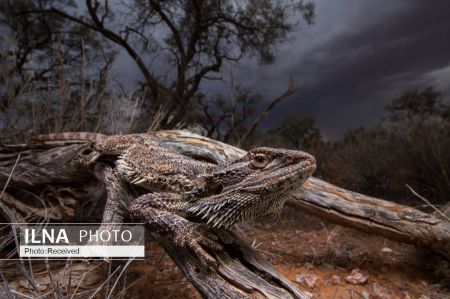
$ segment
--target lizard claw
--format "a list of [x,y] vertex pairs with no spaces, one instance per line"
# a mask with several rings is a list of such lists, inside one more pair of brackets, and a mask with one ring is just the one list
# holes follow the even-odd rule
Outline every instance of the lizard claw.
[[77,167],[88,167],[92,165],[101,155],[92,148],[86,148],[80,153],[72,160],[72,164]]
[[214,250],[223,250],[223,246],[219,244],[217,236],[207,230],[207,228],[203,225],[195,223],[190,223],[180,230],[176,232],[174,240],[176,244],[182,247],[188,248],[192,250],[199,257],[203,263],[217,267],[218,264],[216,259],[204,249],[207,248]]

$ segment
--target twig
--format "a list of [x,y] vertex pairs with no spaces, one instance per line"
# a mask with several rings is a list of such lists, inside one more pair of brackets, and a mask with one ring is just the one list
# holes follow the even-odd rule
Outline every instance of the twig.
[[90,299],[94,298],[97,293],[103,288],[106,283],[108,283],[111,278],[121,267],[122,266],[118,266],[109,276],[106,280],[106,281],[101,284],[89,298]]
[[130,258],[126,263],[124,267],[123,267],[111,289],[109,293],[107,298],[105,299],[110,299],[114,290],[117,285],[119,281],[119,280],[124,273],[124,272],[128,267],[133,260],[133,258]]
[[60,288],[58,282],[53,279],[53,275],[52,275],[50,266],[48,260],[48,258],[46,258],[45,261],[45,263],[49,279],[53,288],[55,297],[59,299],[63,298],[62,294],[60,292]]
[[0,287],[4,290],[9,299],[14,299],[14,297],[11,292],[12,290],[10,289],[8,284],[5,278],[1,272],[0,274],[2,281],[0,283]]
[[416,196],[422,200],[435,210],[438,213],[445,218],[445,219],[450,221],[450,218],[441,211],[436,207],[429,201],[425,198],[416,192],[412,187],[407,184],[406,183],[406,187]]
[[19,153],[16,160],[10,173],[4,187],[0,196],[0,200],[1,200],[8,185],[10,181],[14,171],[17,165],[20,158],[21,154]]
[[[94,270],[96,268],[100,266],[102,264],[100,263],[99,263],[92,268],[90,269],[89,270],[78,277],[76,278],[79,279],[79,282],[77,286],[71,296],[70,299],[73,299],[76,294],[76,293],[84,280],[87,274]],[[95,296],[95,293],[94,294]]]

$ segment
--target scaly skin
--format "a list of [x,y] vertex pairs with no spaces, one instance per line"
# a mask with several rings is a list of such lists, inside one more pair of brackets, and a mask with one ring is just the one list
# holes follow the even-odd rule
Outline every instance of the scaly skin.
[[[73,162],[76,166],[89,168],[97,162],[101,157],[108,156],[114,157],[116,166],[115,171],[123,180],[131,184],[140,186],[150,191],[159,192],[169,192],[186,193],[186,198],[192,199],[218,193],[223,188],[242,179],[236,175],[243,164],[235,164],[233,168],[227,169],[215,164],[196,160],[161,146],[153,139],[149,135],[143,134],[117,135],[108,136],[103,134],[84,132],[67,132],[34,136],[34,141],[84,141],[91,144],[91,150],[80,154]],[[245,169],[243,175],[250,170]]]
[[167,149],[156,146],[148,145],[150,146],[135,145],[128,148],[123,154],[119,156],[116,162],[116,171],[121,178],[130,183],[141,186],[148,190],[156,192],[162,192],[167,191],[181,193],[187,192],[193,189],[204,189],[205,183],[199,176],[204,173],[212,172],[216,168],[215,164],[199,161]]
[[33,140],[40,141],[85,141],[92,144],[91,149],[80,154],[73,162],[76,166],[88,168],[95,164],[101,157],[108,156],[114,157],[116,166],[115,171],[123,180],[131,184],[138,185],[152,191],[186,192],[196,189],[200,193],[205,192],[205,180],[199,178],[199,174],[212,172],[217,165],[210,163],[195,160],[168,149],[159,146],[157,142],[145,134],[116,135],[110,136],[95,133],[79,132],[67,132],[36,136]]
[[81,166],[88,167],[94,164],[101,156],[112,155],[116,156],[125,153],[131,147],[140,145],[143,146],[157,146],[156,142],[144,134],[116,135],[110,136],[96,133],[82,132],[65,132],[63,133],[55,133],[43,135],[38,135],[33,138],[34,141],[86,141],[86,143],[92,143],[92,147],[90,151],[87,151],[75,159],[74,164]]
[[82,141],[89,142],[89,141],[93,142],[102,140],[108,137],[106,135],[98,133],[86,132],[63,132],[61,133],[53,133],[37,135],[32,137],[32,140],[36,142],[57,141]]

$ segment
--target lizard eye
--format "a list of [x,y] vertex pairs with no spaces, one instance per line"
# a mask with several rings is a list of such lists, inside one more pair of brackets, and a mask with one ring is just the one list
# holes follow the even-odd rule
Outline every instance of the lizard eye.
[[267,156],[263,154],[256,154],[251,161],[251,165],[257,168],[262,168],[266,166],[268,164],[269,160]]
[[288,155],[286,156],[286,160],[288,163],[292,163],[294,161],[294,157],[292,155]]

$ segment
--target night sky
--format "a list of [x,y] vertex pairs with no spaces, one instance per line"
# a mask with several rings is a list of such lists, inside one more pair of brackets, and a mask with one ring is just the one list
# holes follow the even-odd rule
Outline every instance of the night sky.
[[[407,90],[412,88],[421,89],[431,86],[445,94],[444,100],[450,99],[450,0],[376,0],[338,0],[332,1],[316,0],[316,16],[314,25],[309,26],[301,22],[298,30],[292,33],[288,41],[277,47],[275,64],[267,65],[259,65],[256,58],[246,58],[241,61],[238,68],[233,70],[235,83],[240,84],[255,92],[262,94],[266,103],[259,108],[264,108],[270,100],[281,94],[286,88],[290,77],[299,87],[299,92],[279,105],[262,125],[263,129],[276,126],[287,115],[297,115],[314,117],[325,138],[332,140],[340,138],[346,130],[363,126],[370,127],[378,123],[384,116],[384,106]],[[136,78],[137,71],[130,60],[121,55],[117,68],[129,79]],[[210,96],[221,92],[226,94],[229,90],[229,83],[205,82],[202,87]]]
[[[263,95],[267,101],[284,92],[290,76],[297,83],[300,91],[276,108],[264,124],[263,129],[275,126],[288,114],[314,117],[324,136],[330,139],[340,138],[347,129],[363,126],[369,127],[375,125],[383,116],[383,107],[393,98],[397,97],[407,90],[413,88],[421,89],[430,86],[446,94],[445,101],[450,93],[450,1],[442,0],[435,1],[351,0],[328,1],[320,0],[316,2],[316,15],[315,24],[311,26],[303,25],[293,34],[290,41],[278,47],[276,63],[266,66],[259,65],[255,59],[246,59],[235,73],[235,81]],[[217,83],[206,85],[211,92],[222,89]]]

